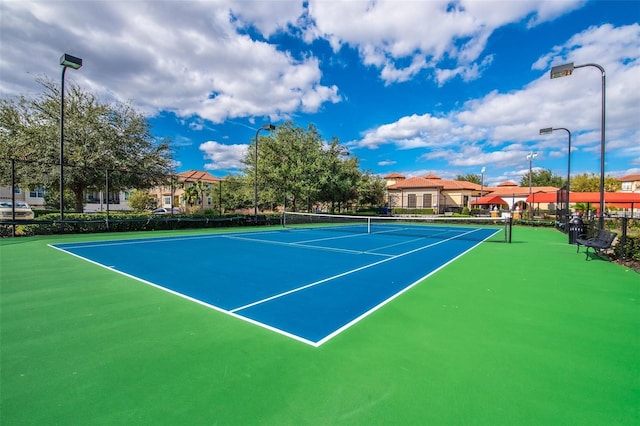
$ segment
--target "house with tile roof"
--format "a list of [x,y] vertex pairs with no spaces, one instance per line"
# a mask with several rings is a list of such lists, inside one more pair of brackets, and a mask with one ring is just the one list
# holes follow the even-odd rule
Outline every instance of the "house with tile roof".
[[470,207],[471,199],[480,195],[482,186],[471,182],[442,179],[438,176],[431,174],[421,177],[413,177],[407,178],[397,172],[383,177],[386,181],[387,203],[389,208],[424,209],[431,209],[434,214],[440,214],[453,211],[459,212],[465,207]]
[[[442,214],[446,212],[459,212],[465,207],[481,207],[490,208],[494,206],[506,209],[525,211],[530,207],[527,198],[530,193],[529,187],[520,187],[517,183],[509,181],[500,184],[495,187],[482,186],[472,182],[455,180],[447,180],[431,174],[421,177],[413,177],[407,178],[397,172],[384,176],[387,183],[386,191],[389,208],[418,209],[432,209],[434,214]],[[547,193],[557,193],[558,187],[531,187],[532,194]],[[536,208],[546,210],[556,208],[555,203],[537,203],[534,196],[532,204]],[[486,200],[488,204],[478,203],[477,201]]]
[[633,193],[640,193],[640,174],[630,174],[617,179],[622,183],[620,192]]
[[157,206],[167,208],[177,207],[182,211],[187,211],[187,206],[183,197],[186,188],[194,185],[201,181],[210,194],[203,196],[203,199],[198,201],[198,208],[206,209],[213,207],[213,200],[211,191],[215,185],[222,181],[222,179],[215,177],[206,171],[190,170],[175,175],[174,184],[159,186],[152,188],[150,192],[157,200]]

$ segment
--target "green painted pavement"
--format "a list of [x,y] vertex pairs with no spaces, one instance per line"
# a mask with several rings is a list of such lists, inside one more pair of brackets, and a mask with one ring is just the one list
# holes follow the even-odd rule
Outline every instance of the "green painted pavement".
[[[109,271],[50,248],[45,244],[98,239],[169,235],[177,232],[20,238],[0,240],[0,425],[253,425],[425,425],[640,425],[640,275],[627,268],[597,259],[588,262],[554,229],[514,228],[513,243],[485,243],[319,348],[314,348]],[[161,268],[186,268],[190,265],[157,265]]]

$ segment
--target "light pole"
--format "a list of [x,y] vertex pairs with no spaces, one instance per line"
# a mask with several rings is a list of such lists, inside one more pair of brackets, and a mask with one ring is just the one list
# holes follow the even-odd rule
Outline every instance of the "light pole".
[[601,139],[600,188],[600,205],[599,228],[601,231],[604,227],[604,212],[605,206],[604,189],[605,175],[604,171],[605,159],[605,110],[606,88],[606,74],[603,67],[595,63],[591,63],[580,65],[574,65],[573,63],[569,63],[553,67],[550,72],[550,78],[552,79],[571,75],[574,69],[591,66],[599,69],[601,73],[601,84],[602,88],[601,93]]
[[257,225],[258,221],[258,185],[258,135],[261,130],[273,131],[276,127],[272,124],[265,124],[256,130],[255,139],[255,158],[254,181],[254,215],[255,225]]
[[59,160],[60,164],[59,189],[60,193],[59,200],[60,216],[60,220],[64,221],[64,166],[63,168],[64,160],[64,91],[65,73],[67,68],[78,69],[82,66],[82,59],[68,54],[63,54],[60,58],[60,65],[62,66],[61,81],[61,91],[60,114],[60,140],[59,144],[60,158]]
[[[345,157],[350,155],[349,151],[343,147],[339,147],[335,152],[335,157],[333,158],[332,169],[332,177],[331,175],[332,183],[332,197],[331,214],[335,213],[335,194],[337,190],[335,180],[336,169],[339,158],[338,156]],[[333,152],[333,148],[332,146],[332,154]]]
[[482,167],[481,172],[481,197],[483,196],[484,178],[484,174],[486,170],[486,167]]
[[571,141],[572,135],[570,130],[566,128],[553,128],[544,128],[539,131],[540,135],[547,135],[551,133],[556,130],[563,130],[567,132],[568,136],[568,149],[567,172],[567,181],[566,185],[567,191],[566,208],[565,227],[568,226],[569,218],[569,208],[570,186],[570,178],[571,156]]
[[[533,159],[537,157],[538,152],[530,152],[527,156],[528,161],[529,159],[529,198],[531,198],[532,190],[532,163]],[[531,207],[529,210],[529,219],[531,220],[533,217],[533,210]],[[531,205],[533,206],[533,202]]]

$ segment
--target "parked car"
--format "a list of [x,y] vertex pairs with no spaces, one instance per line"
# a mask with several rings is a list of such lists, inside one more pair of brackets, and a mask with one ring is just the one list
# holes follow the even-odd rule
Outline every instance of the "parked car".
[[[32,210],[29,205],[25,202],[17,201],[15,207],[15,220],[30,220],[34,219],[34,214]],[[0,220],[13,220],[13,206],[11,201],[0,201]]]
[[[171,208],[158,208],[154,210],[153,209],[152,214],[166,215],[164,214],[171,214]],[[179,214],[180,212],[179,208],[175,208],[174,206],[173,210],[173,214]]]

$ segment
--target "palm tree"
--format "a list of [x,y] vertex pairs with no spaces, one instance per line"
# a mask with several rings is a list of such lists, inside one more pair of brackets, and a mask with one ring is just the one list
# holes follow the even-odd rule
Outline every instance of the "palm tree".
[[204,197],[209,194],[209,185],[201,181],[198,181],[194,183],[194,185],[190,188],[194,188],[198,198],[200,201],[200,207],[201,211],[204,211]]
[[194,185],[190,185],[184,189],[184,194],[183,192],[182,197],[184,201],[187,205],[192,206],[198,202],[200,198],[200,194],[196,186]]

